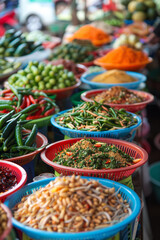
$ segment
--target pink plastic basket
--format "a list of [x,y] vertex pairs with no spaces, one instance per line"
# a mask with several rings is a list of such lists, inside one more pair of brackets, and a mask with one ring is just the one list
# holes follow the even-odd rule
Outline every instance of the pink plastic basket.
[[[150,103],[154,100],[154,96],[151,94],[146,92],[134,90],[129,90],[132,92],[145,99],[146,100],[140,103],[128,104],[118,104],[108,103],[108,105],[114,108],[119,109],[123,108],[127,111],[134,113],[139,111],[143,109]],[[97,90],[92,90],[85,92],[81,94],[81,99],[86,102],[91,102],[95,96],[103,92],[109,90],[107,89],[99,89]]]
[[4,240],[9,234],[11,232],[12,226],[12,215],[8,207],[3,204],[0,204],[0,205],[6,213],[7,215],[8,220],[6,229],[0,237],[0,240]]
[[18,165],[14,163],[2,160],[0,160],[0,166],[6,168],[4,169],[8,169],[11,170],[14,175],[16,176],[17,180],[17,184],[12,188],[9,190],[1,194],[0,192],[0,201],[4,202],[5,199],[12,194],[17,191],[21,188],[23,187],[27,180],[27,174],[25,170],[21,167]]
[[90,139],[95,139],[96,141],[108,143],[106,144],[110,145],[114,145],[135,159],[139,159],[139,158],[143,159],[139,162],[133,165],[127,167],[114,169],[98,170],[91,170],[72,168],[60,165],[53,162],[54,157],[55,158],[56,154],[63,150],[68,148],[72,145],[78,141],[82,139],[83,138],[73,138],[75,139],[64,140],[51,144],[41,153],[41,159],[47,164],[53,167],[58,173],[62,173],[64,175],[72,175],[72,174],[90,177],[94,177],[105,178],[110,179],[115,181],[119,181],[132,175],[135,170],[139,167],[146,163],[147,159],[148,159],[148,155],[146,151],[140,147],[132,143],[125,141],[115,139],[103,138],[92,138]]

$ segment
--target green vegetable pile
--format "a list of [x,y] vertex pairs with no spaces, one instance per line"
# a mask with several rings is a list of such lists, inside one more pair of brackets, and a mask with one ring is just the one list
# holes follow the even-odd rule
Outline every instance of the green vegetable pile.
[[51,56],[50,55],[50,60],[59,59],[71,60],[76,63],[80,63],[93,61],[94,60],[94,56],[91,54],[88,53],[92,50],[91,49],[90,47],[81,45],[77,43],[72,43],[74,42],[66,44],[65,45],[61,45],[54,49],[54,50]]
[[100,131],[113,130],[127,128],[137,123],[137,119],[123,109],[117,110],[112,108],[107,105],[103,105],[99,103],[95,102],[89,102],[81,104],[77,107],[70,110],[63,114],[62,114],[55,119],[57,123],[58,124],[62,126],[67,128],[80,130],[83,131]]
[[14,29],[11,29],[6,31],[4,36],[0,39],[0,57],[18,57],[26,55],[36,51],[39,51],[44,50],[41,43],[40,42],[28,41],[26,39],[23,35],[23,32],[19,30],[20,31],[18,31]]
[[12,111],[6,114],[4,114],[0,115],[0,159],[5,159],[20,156],[36,150],[36,144],[35,142],[37,133],[37,129],[36,125],[33,125],[31,132],[26,132],[24,126],[26,122],[26,120],[22,121],[23,120],[20,120],[21,113],[19,114],[14,114],[14,110],[12,110]]
[[5,59],[0,59],[0,75],[3,74],[7,74],[17,69],[21,66],[21,63],[17,62],[8,61]]
[[34,90],[58,89],[69,87],[75,85],[76,81],[73,73],[64,68],[63,65],[60,65],[54,66],[50,64],[41,63],[34,61],[36,62],[30,62],[24,70],[21,70],[11,76],[8,80],[9,83],[15,87],[21,87],[25,86],[28,90],[28,88],[32,88]]
[[113,169],[123,167],[125,167],[132,164],[133,162],[133,158],[124,152],[119,149],[114,145],[107,145],[106,143],[102,142],[98,142],[92,139],[82,139],[71,146],[71,147],[66,149],[61,152],[52,160],[58,164],[69,167],[77,168],[90,169],[94,170],[95,169]]

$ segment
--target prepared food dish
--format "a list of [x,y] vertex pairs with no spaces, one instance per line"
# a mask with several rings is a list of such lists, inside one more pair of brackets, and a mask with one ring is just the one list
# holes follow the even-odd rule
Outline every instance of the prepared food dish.
[[124,71],[120,70],[117,70],[113,69],[115,70],[110,70],[98,75],[91,80],[94,82],[104,83],[108,84],[123,83],[133,82],[137,81],[137,79],[129,75]]
[[94,98],[95,101],[105,104],[110,104],[108,103],[117,104],[129,104],[140,103],[146,100],[144,99],[146,98],[139,96],[140,95],[134,93],[134,92],[127,89],[123,87],[118,86],[114,86],[108,90],[96,95]]
[[115,191],[115,188],[109,188],[100,184],[98,181],[84,179],[79,176],[72,175],[71,177],[59,177],[52,181],[47,185],[27,196],[24,196],[19,203],[15,206],[13,215],[16,220],[23,224],[31,227],[37,229],[48,231],[71,233],[74,232],[84,232],[108,227],[121,221],[131,214],[132,211],[127,200],[124,200],[119,192],[119,190]]
[[124,152],[122,151],[114,145],[109,145],[106,143],[102,142],[98,142],[92,139],[82,139],[74,144],[70,147],[59,152],[53,161],[61,165],[74,168],[78,168],[94,170],[101,169],[112,169],[124,167],[134,164],[134,159],[130,156]]
[[4,167],[0,166],[0,194],[5,192],[13,187],[17,184],[17,179],[15,175],[13,174],[11,170]]
[[93,102],[86,102],[88,103],[83,103],[77,107],[62,114],[58,116],[55,120],[58,124],[62,126],[67,128],[80,130],[83,131],[101,131],[114,130],[118,129],[127,128],[136,124],[137,123],[137,119],[133,117],[133,115],[127,112],[123,109],[118,110],[114,109],[109,106],[100,104],[101,103]]

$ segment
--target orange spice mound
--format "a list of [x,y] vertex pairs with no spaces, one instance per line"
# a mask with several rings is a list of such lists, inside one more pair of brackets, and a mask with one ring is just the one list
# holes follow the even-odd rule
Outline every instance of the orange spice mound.
[[103,31],[91,25],[86,25],[84,26],[83,26],[76,31],[73,35],[73,36],[69,38],[69,41],[73,41],[75,39],[87,40],[91,41],[93,45],[98,46],[105,44],[109,42],[110,42],[111,38],[109,35],[108,35]]
[[103,57],[102,57],[97,60],[102,63],[118,64],[125,65],[134,65],[146,62],[148,61],[148,57],[144,52],[137,50],[135,50],[129,47],[125,46],[121,46],[118,48],[113,50],[108,53]]

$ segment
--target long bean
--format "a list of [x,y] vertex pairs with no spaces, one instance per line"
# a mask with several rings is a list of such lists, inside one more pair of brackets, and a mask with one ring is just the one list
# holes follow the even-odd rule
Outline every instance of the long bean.
[[125,128],[129,127],[136,124],[137,120],[129,113],[122,109],[119,110],[111,108],[110,106],[101,104],[102,103],[94,102],[86,102],[88,103],[84,103],[77,107],[72,109],[61,115],[56,118],[56,122],[61,126],[73,129],[90,131],[94,128],[94,131],[101,131],[118,129]]

